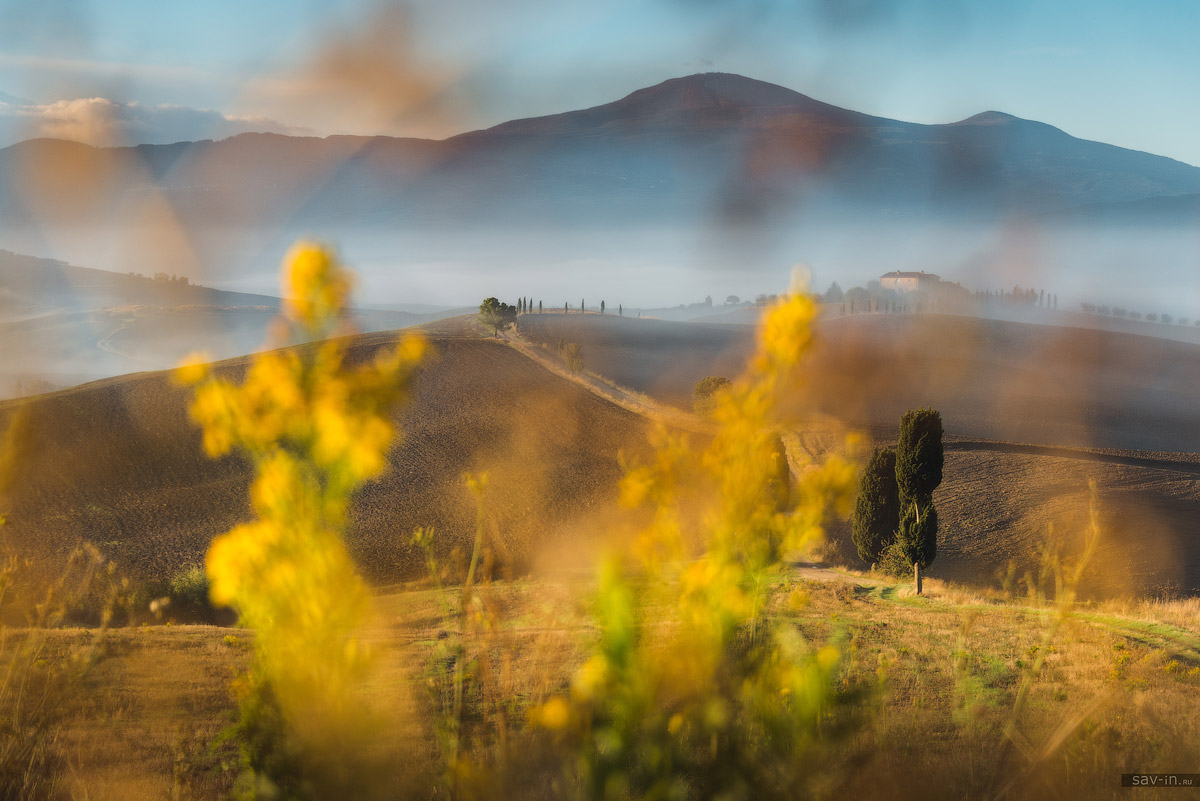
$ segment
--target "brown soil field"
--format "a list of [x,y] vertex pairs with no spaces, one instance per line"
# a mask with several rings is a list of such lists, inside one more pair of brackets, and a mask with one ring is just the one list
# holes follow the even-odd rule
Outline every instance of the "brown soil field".
[[[359,492],[353,505],[350,547],[365,574],[377,584],[423,576],[424,560],[408,541],[416,526],[433,527],[439,552],[447,558],[474,538],[476,507],[462,480],[463,472],[488,470],[492,479],[487,508],[490,549],[498,569],[522,569],[536,560],[580,559],[576,545],[588,531],[605,525],[604,510],[614,509],[621,451],[636,452],[646,444],[646,421],[559,377],[501,343],[435,337],[436,358],[420,370],[410,404],[396,417],[405,437],[390,455],[391,470]],[[140,580],[168,577],[187,566],[201,563],[211,538],[251,516],[247,498],[250,468],[238,457],[212,461],[201,453],[199,433],[186,418],[187,391],[172,385],[169,374],[158,372],[109,379],[29,400],[31,447],[21,455],[20,475],[5,502],[8,543],[51,564],[81,540],[91,541],[125,573]],[[349,349],[353,358],[365,358],[397,334],[363,334]],[[220,362],[219,371],[239,378],[247,359]],[[17,404],[0,403],[0,426],[6,426]]]
[[[433,526],[443,559],[465,549],[474,530],[475,507],[460,478],[464,471],[489,470],[494,478],[488,509],[491,550],[501,572],[534,566],[573,567],[588,562],[580,553],[612,524],[620,452],[644,451],[648,422],[498,342],[478,339],[471,320],[460,318],[428,326],[439,357],[420,372],[412,402],[398,418],[406,437],[391,455],[392,470],[360,492],[354,505],[350,546],[371,581],[382,584],[421,577],[425,567],[408,538],[416,526]],[[10,519],[5,538],[26,553],[61,556],[81,539],[92,542],[134,578],[164,578],[201,561],[210,539],[248,517],[248,467],[238,459],[208,460],[199,450],[199,434],[186,419],[187,394],[160,372],[110,379],[32,400],[33,449],[24,457],[22,475],[4,508]],[[1100,596],[1200,592],[1200,455],[1020,444],[972,438],[971,416],[942,407],[948,430],[946,477],[937,497],[941,516],[939,556],[929,573],[955,581],[995,586],[1013,564],[1018,578],[1035,567],[1051,526],[1069,554],[1084,526],[1089,480],[1096,480],[1107,530],[1101,571],[1094,571],[1088,593]],[[736,374],[748,342],[745,329],[582,316],[531,315],[521,319],[528,339],[560,331],[584,340],[588,369],[669,400],[671,386],[690,389],[688,373]],[[861,328],[915,323],[909,318],[863,317],[828,322],[834,343]],[[874,406],[893,405],[895,415],[919,401],[920,386],[889,394]],[[834,552],[850,567],[858,565],[843,524],[832,526]],[[353,353],[362,357],[395,335],[375,334],[359,337]],[[869,429],[882,442],[894,436],[893,423]],[[1035,327],[1015,325],[1010,338],[1045,333]],[[246,360],[230,360],[219,368],[237,374]],[[16,406],[0,404],[0,426]],[[714,370],[700,359],[705,352],[717,354]],[[953,396],[982,402],[982,391]],[[959,320],[930,318],[935,328]]]
[[[942,412],[948,433],[965,437],[1072,447],[1200,453],[1200,415],[1195,412],[1200,393],[1200,345],[1094,329],[1057,327],[952,316],[875,314],[823,319],[808,383],[809,401],[819,410],[856,425],[894,431],[899,416],[910,407],[931,406]],[[519,323],[526,338],[554,346],[560,341],[581,343],[586,367],[623,385],[684,408],[690,408],[692,385],[706,375],[736,376],[753,346],[753,330],[745,326],[639,320],[614,316],[548,314],[523,316]]]
[[[1120,454],[1100,455],[1052,449],[1017,449],[1005,443],[948,442],[943,483],[934,495],[939,517],[938,554],[927,574],[962,584],[989,587],[1003,586],[1011,565],[1015,591],[1026,593],[1025,576],[1038,577],[1047,545],[1069,560],[1078,556],[1087,527],[1090,495],[1089,482],[1094,481],[1103,538],[1080,589],[1086,597],[1166,597],[1200,593],[1200,462],[1140,460]],[[832,526],[830,557],[850,568],[864,569],[850,540],[847,522]]]
[[[947,433],[945,480],[936,497],[940,515],[939,554],[929,574],[976,585],[1000,584],[1012,566],[1018,583],[1031,569],[1036,578],[1042,546],[1055,541],[1066,557],[1075,552],[1087,520],[1089,481],[1095,480],[1106,538],[1084,589],[1093,596],[1200,593],[1200,454],[1180,450],[1200,450],[1200,418],[1192,400],[1200,396],[1200,348],[1188,344],[1108,332],[951,317],[864,315],[825,320],[810,379],[810,406],[867,430],[880,443],[893,440],[898,417],[907,409],[929,404],[942,411]],[[754,340],[746,327],[557,314],[523,316],[520,326],[527,339],[554,345],[560,340],[581,342],[587,369],[686,409],[692,383],[705,375],[737,375]],[[833,526],[832,554],[847,565],[861,567],[844,523]]]

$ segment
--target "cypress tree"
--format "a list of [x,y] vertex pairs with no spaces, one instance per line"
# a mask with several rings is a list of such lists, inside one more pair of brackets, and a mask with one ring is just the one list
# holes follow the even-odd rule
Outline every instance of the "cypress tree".
[[896,480],[900,505],[900,521],[897,539],[906,557],[913,565],[917,593],[922,593],[921,569],[929,566],[936,556],[937,515],[933,503],[933,491],[942,483],[944,462],[943,437],[944,432],[940,413],[929,408],[908,411],[901,419],[899,440],[896,450]]
[[868,564],[875,564],[883,552],[895,539],[900,523],[900,510],[896,472],[896,451],[892,448],[876,448],[861,478],[852,523],[852,538],[861,559]]

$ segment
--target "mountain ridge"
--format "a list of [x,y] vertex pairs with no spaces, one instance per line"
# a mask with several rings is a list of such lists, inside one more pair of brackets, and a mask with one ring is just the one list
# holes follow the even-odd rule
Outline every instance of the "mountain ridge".
[[1050,213],[1200,193],[1200,168],[1170,158],[1077,138],[1049,124],[989,110],[952,123],[927,124],[892,120],[834,106],[782,86],[726,73],[704,73],[667,80],[599,106],[506,122],[439,140],[375,136],[318,137],[249,132],[222,140],[98,149],[59,140],[31,140],[0,150],[0,224],[111,224],[150,189],[161,191],[185,225],[248,225],[307,228],[330,225],[528,224],[597,225],[651,220],[686,221],[714,214],[785,219],[833,208],[867,218],[973,214],[993,217]]

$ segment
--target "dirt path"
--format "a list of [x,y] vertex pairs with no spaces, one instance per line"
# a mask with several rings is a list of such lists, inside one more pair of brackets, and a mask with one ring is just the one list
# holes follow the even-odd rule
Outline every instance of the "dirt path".
[[870,587],[881,586],[887,586],[888,582],[880,580],[857,576],[837,571],[818,562],[808,561],[798,561],[791,564],[793,575],[809,580],[828,582],[850,583],[860,586]]
[[111,341],[117,334],[124,330],[128,326],[120,326],[96,343],[97,347],[104,351],[136,363],[141,361],[133,356],[123,352],[112,346]]
[[582,386],[600,397],[648,419],[695,433],[712,433],[712,427],[694,415],[656,401],[646,396],[605,381],[598,376],[585,370],[577,374],[573,373],[542,349],[528,342],[514,332],[504,332],[499,340],[558,376]]

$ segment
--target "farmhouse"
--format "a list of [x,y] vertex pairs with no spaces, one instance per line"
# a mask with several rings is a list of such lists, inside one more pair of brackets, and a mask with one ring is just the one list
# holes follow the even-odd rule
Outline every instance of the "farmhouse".
[[934,274],[922,271],[918,272],[910,272],[894,271],[881,276],[880,282],[882,289],[889,289],[899,292],[926,291],[939,288],[942,283],[940,277]]

